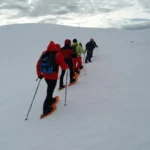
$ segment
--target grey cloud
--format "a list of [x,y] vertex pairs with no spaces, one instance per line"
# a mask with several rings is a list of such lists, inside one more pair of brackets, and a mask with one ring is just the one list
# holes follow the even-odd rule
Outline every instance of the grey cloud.
[[[146,11],[150,11],[150,5],[149,0],[138,0],[132,1],[126,0],[122,1],[118,0],[111,1],[107,0],[75,0],[33,0],[29,5],[28,0],[0,0],[0,16],[2,13],[3,17],[5,15],[2,10],[7,10],[9,13],[6,14],[6,18],[11,20],[11,18],[14,19],[18,19],[24,17],[30,20],[32,20],[32,18],[39,20],[41,21],[39,22],[55,22],[55,23],[60,20],[64,20],[73,19],[68,17],[68,14],[74,13],[79,14],[87,15],[91,16],[97,14],[109,13],[120,10],[120,9],[133,6],[134,5],[138,2],[142,8]],[[127,20],[128,22],[135,23],[149,21],[147,20],[143,20],[139,18],[134,18],[131,20]],[[116,26],[117,23],[113,25]],[[65,16],[66,18],[63,17]],[[43,19],[40,18],[42,17]]]
[[100,8],[99,7],[98,12],[101,12],[108,13],[112,11],[112,9],[106,8]]
[[68,14],[69,12],[67,9],[65,10],[57,10],[56,9],[55,14],[60,15]]
[[55,23],[56,25],[57,21],[57,18],[47,18],[49,19],[44,19],[38,22],[41,23]]
[[144,22],[142,21],[146,22],[144,21],[150,21],[150,19],[144,18],[133,18],[131,19],[130,20],[130,21],[137,22]]
[[118,9],[128,7],[130,7],[134,5],[135,4],[131,2],[133,1],[129,2],[124,2],[120,1],[112,6],[114,7],[112,8],[116,9],[117,8]]
[[25,6],[18,4],[14,4],[10,5],[5,5],[5,7],[1,6],[3,7],[0,6],[0,8],[10,9],[9,10],[11,9],[16,10],[22,11],[20,12],[24,11],[28,11],[30,9],[26,6]]
[[69,4],[68,4],[63,7],[61,7],[59,8],[54,11],[53,10],[53,14],[59,15],[63,15],[76,12],[79,12],[79,9],[77,5]]
[[138,0],[138,2],[143,9],[147,12],[150,12],[150,1],[148,0]]
[[1,0],[1,3],[0,8],[17,10],[21,13],[18,14],[19,16],[24,15],[34,17],[36,17],[50,14],[51,15],[62,15],[72,13],[82,13],[89,14],[102,13],[106,13],[110,12],[115,11],[121,8],[126,7],[132,4],[126,1],[125,2],[115,1],[108,3],[108,0],[97,1],[89,0],[88,2],[85,0],[80,0],[76,1],[72,0],[43,0],[45,1],[40,0],[31,2],[31,5],[28,4],[27,1],[23,0]]
[[79,10],[76,2],[74,2],[70,3],[64,0],[63,2],[63,0],[59,3],[57,3],[53,1],[52,0],[51,4],[49,0],[45,0],[44,3],[41,1],[37,3],[34,7],[32,11],[30,11],[30,15],[32,16],[36,16],[34,17],[41,15],[53,14],[54,15],[67,14],[71,12],[77,12]]
[[150,28],[150,20],[149,22],[139,23],[135,24],[125,25],[121,26],[125,29],[132,30],[147,29]]
[[61,16],[56,16],[58,17],[50,18],[45,18],[47,19],[42,18],[44,19],[39,22],[41,23],[58,23],[59,20],[70,20],[72,18]]
[[[24,13],[29,11],[29,6],[27,5],[28,4],[23,1],[25,0],[20,1],[22,0],[9,1],[7,0],[0,3],[0,11],[3,10],[9,10],[10,14],[10,18],[12,16],[11,11],[14,12],[15,11],[19,13],[15,16],[18,17],[16,16],[20,16],[24,14],[26,14]],[[15,17],[14,15],[13,17]]]
[[[15,10],[19,11],[18,16],[22,16],[26,15],[27,16],[36,17],[50,14],[51,15],[63,15],[71,13],[87,13],[91,14],[98,13],[106,12],[110,12],[113,10],[108,8],[103,7],[101,8],[97,7],[97,4],[99,4],[99,2],[93,2],[89,0],[88,4],[87,2],[83,0],[79,1],[61,0],[51,0],[38,1],[36,3],[32,3],[32,5],[28,5],[24,0],[15,0],[15,2],[8,0],[5,1],[3,0],[3,3],[1,3],[0,8],[3,9]],[[103,2],[106,4],[106,1]]]
[[84,13],[94,14],[97,13],[107,13],[119,10],[119,9],[131,6],[132,5],[134,4],[129,2],[124,1],[126,2],[121,1],[117,2],[119,1],[115,1],[108,3],[108,0],[99,1],[95,1],[95,2],[89,0],[88,3],[85,3],[84,6],[80,11]]
[[95,8],[91,9],[93,8],[86,10],[86,7],[84,10],[85,13],[87,10],[87,13],[92,14],[104,13],[108,13],[113,11],[113,9],[105,8]]
[[19,8],[21,5],[22,8],[28,4],[26,3],[22,0],[23,1],[19,0],[11,1],[5,0],[1,0],[0,4],[0,8],[6,9],[9,8]]
[[0,9],[5,7],[7,4],[6,2],[2,2],[0,5]]
[[67,10],[71,12],[77,12],[81,9],[78,7],[78,5],[71,4],[67,4],[66,7]]

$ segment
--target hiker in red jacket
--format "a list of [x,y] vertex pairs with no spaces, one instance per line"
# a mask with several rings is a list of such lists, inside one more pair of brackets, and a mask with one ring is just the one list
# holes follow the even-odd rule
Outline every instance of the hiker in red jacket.
[[[70,85],[74,84],[76,81],[76,79],[74,79],[73,67],[72,56],[74,53],[73,49],[71,47],[71,41],[68,39],[66,39],[64,43],[64,47],[62,47],[60,51],[64,57],[65,62],[68,64],[70,72]],[[63,84],[64,74],[65,76],[65,70],[62,70],[60,78],[60,82],[59,89],[60,90],[66,87],[67,86]]]
[[64,61],[63,55],[58,51],[60,51],[59,47],[57,47],[53,41],[51,41],[48,46],[46,51],[43,52],[37,63],[36,68],[37,72],[37,76],[41,79],[44,77],[45,80],[47,84],[47,95],[43,105],[43,115],[46,115],[50,113],[53,109],[52,105],[54,104],[56,100],[57,99],[53,98],[53,93],[56,86],[57,81],[58,77],[59,66],[60,66],[62,70],[66,70],[68,67],[68,66]]

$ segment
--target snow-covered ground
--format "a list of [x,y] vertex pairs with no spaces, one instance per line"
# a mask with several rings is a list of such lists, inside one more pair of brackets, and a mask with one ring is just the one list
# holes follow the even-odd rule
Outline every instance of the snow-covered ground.
[[[0,27],[0,68],[1,72],[0,83],[0,150],[150,150],[150,122],[149,118],[150,114],[150,98],[149,94],[150,86],[150,72],[149,68],[150,60],[150,30],[126,30],[77,28],[45,24],[26,24],[22,25],[13,25]],[[40,116],[42,112],[42,107],[46,92],[46,85],[43,79],[41,83],[30,113],[28,121],[24,121],[38,82],[35,81],[37,77],[35,68],[38,58],[47,46],[51,39],[63,46],[64,41],[67,37],[71,39],[76,38],[85,45],[92,36],[100,47],[94,51],[93,63],[86,65],[86,75],[82,71],[77,84],[68,88],[67,103],[67,107],[64,106],[65,90],[58,92],[58,85],[53,95],[59,95],[61,99],[56,112],[52,115],[40,121]]]

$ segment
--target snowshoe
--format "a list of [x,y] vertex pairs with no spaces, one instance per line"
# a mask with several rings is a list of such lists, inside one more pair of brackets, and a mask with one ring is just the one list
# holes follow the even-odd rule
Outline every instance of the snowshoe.
[[54,100],[52,106],[56,105],[59,101],[60,100],[59,96],[55,96],[57,97],[53,98]]
[[42,119],[48,116],[53,113],[56,109],[56,106],[54,105],[50,107],[49,108],[49,109],[43,112],[43,113],[40,118],[41,119]]
[[70,83],[69,86],[74,85],[77,81],[77,79],[73,79]]
[[67,87],[65,86],[67,85],[62,85],[64,86],[60,86],[58,90],[60,91],[61,90]]
[[44,112],[43,113],[40,118],[41,119],[42,119],[52,114],[56,109],[56,105],[59,101],[59,99],[60,101],[59,96],[55,96],[57,97],[53,98],[53,103],[49,108],[49,109]]

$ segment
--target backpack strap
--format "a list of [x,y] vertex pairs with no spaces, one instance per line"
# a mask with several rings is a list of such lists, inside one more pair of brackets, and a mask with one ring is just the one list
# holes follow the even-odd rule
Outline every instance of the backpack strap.
[[58,52],[52,52],[51,58],[49,59],[53,59],[51,61],[53,67],[53,71],[56,72],[57,72],[58,68],[58,64],[56,64],[56,58],[58,54]]

